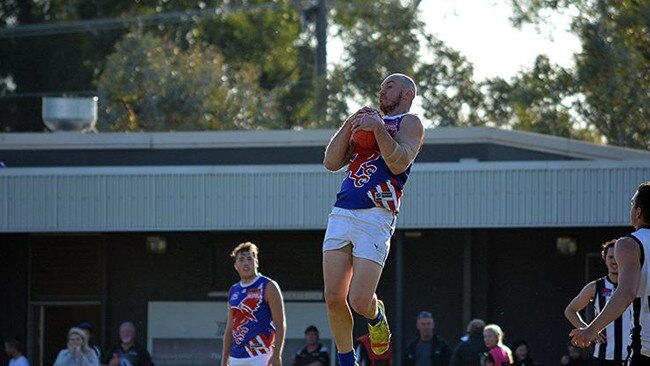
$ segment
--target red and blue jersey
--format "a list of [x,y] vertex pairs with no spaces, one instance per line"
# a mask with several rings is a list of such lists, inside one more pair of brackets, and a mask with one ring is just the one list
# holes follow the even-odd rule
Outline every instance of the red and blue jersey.
[[271,353],[275,332],[270,306],[265,300],[265,292],[267,284],[271,281],[268,277],[260,275],[251,284],[243,285],[239,282],[233,285],[230,289],[228,296],[232,321],[232,337],[230,357],[237,358],[246,358]]
[[[373,149],[365,149],[355,146],[350,159],[346,175],[343,181],[334,206],[346,209],[364,209],[378,207],[386,209],[395,213],[399,212],[400,199],[402,195],[403,187],[407,180],[411,168],[411,164],[402,174],[393,174],[383,159],[377,146]],[[393,116],[387,116],[383,118],[385,127],[389,134],[393,137],[399,130],[404,114]]]

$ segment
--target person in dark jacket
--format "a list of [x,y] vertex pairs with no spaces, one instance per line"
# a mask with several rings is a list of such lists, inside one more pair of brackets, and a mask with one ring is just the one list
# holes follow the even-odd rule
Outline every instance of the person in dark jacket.
[[473,319],[468,323],[467,330],[467,334],[456,347],[451,358],[450,366],[481,366],[481,357],[487,350],[483,337],[483,331],[486,323],[480,319]]
[[514,353],[514,361],[513,366],[540,366],[537,362],[533,360],[530,354],[528,345],[526,341],[522,340],[518,340],[512,344],[512,349]]
[[406,351],[406,358],[404,362],[404,366],[448,366],[451,356],[451,349],[445,340],[434,333],[435,323],[431,312],[423,311],[418,314],[416,321],[416,327],[419,333],[419,337],[408,344]]
[[305,347],[298,351],[293,362],[293,366],[330,366],[330,361],[329,350],[320,343],[319,332],[316,326],[311,325],[306,328],[305,333]]

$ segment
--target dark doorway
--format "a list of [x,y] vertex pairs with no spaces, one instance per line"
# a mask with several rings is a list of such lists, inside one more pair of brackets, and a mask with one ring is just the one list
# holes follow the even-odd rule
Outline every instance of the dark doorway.
[[91,342],[95,344],[102,344],[100,337],[102,333],[101,324],[101,305],[98,303],[77,303],[67,304],[59,303],[57,304],[31,304],[33,319],[34,349],[32,353],[32,364],[45,366],[53,364],[59,351],[65,348],[67,343],[67,333],[70,328],[85,322],[91,323],[93,327],[93,336]]
[[33,365],[49,366],[53,364],[59,351],[67,346],[67,334],[69,329],[84,322],[90,322],[93,328],[92,344],[102,345],[103,325],[102,293],[104,268],[103,261],[103,243],[101,235],[83,234],[52,235],[48,234],[31,234],[29,244],[29,272],[30,280],[29,303],[29,348]]

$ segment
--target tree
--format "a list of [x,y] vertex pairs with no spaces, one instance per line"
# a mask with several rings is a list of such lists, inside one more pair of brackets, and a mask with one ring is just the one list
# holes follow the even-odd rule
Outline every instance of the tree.
[[330,79],[331,88],[330,95],[334,96],[335,100],[330,100],[330,106],[334,111],[331,125],[339,125],[346,106],[335,99],[357,96],[356,101],[360,104],[376,105],[376,96],[381,80],[389,74],[395,72],[401,72],[413,76],[418,85],[420,99],[425,111],[423,116],[433,121],[434,125],[448,126],[481,125],[486,121],[479,116],[479,108],[482,97],[473,77],[473,67],[461,54],[426,32],[424,24],[420,18],[418,8],[420,0],[405,1],[395,0],[374,1],[364,0],[354,0],[335,7],[333,19],[339,27],[339,34],[343,41],[347,56],[340,67],[334,70]]
[[474,80],[472,65],[458,52],[448,47],[444,43],[429,36],[427,40],[426,47],[430,60],[418,64],[415,76],[418,81],[425,117],[432,120],[436,126],[467,126],[484,125],[486,120],[480,110],[483,100],[483,96]]
[[390,73],[399,72],[412,75],[417,60],[420,47],[419,36],[422,30],[422,24],[417,15],[417,7],[419,1],[403,2],[399,0],[370,1],[364,0],[353,0],[334,9],[333,19],[339,27],[339,34],[344,45],[345,55],[342,61],[344,74],[350,87],[345,91],[352,94],[347,97],[356,97],[358,104],[375,104],[380,82]]
[[[81,0],[8,0],[0,2],[0,28],[16,25],[28,25],[40,23],[51,23],[51,27],[34,36],[0,39],[0,79],[8,80],[0,90],[4,89],[4,98],[0,99],[0,131],[42,131],[40,95],[53,93],[71,95],[92,91],[94,79],[99,73],[105,58],[112,50],[114,44],[128,30],[117,29],[61,34],[47,34],[56,27],[55,22],[115,17],[127,14],[133,16],[174,9],[189,9],[198,4],[193,1],[181,0],[172,2],[159,0],[123,1],[99,0],[95,1]],[[16,87],[9,88],[9,83]]]
[[514,129],[553,135],[570,138],[574,136],[575,129],[570,113],[573,84],[573,77],[569,72],[555,65],[551,64],[547,56],[538,56],[532,69],[527,71],[522,71],[509,82],[499,78],[485,81],[482,86],[487,97],[484,105],[488,118],[502,125],[508,125]]
[[99,79],[98,88],[104,104],[100,105],[102,123],[98,128],[119,131],[140,131],[231,129],[256,129],[267,120],[276,120],[273,94],[257,88],[257,70],[242,68],[234,72],[223,62],[223,58],[213,46],[197,44],[183,50],[167,40],[149,33],[136,32],[128,33],[116,46],[116,51],[108,57],[106,66]]
[[558,11],[571,10],[577,14],[573,19],[572,28],[582,39],[583,49],[576,57],[576,68],[574,72],[576,97],[575,109],[581,121],[596,129],[612,144],[633,147],[650,148],[650,76],[647,71],[650,64],[650,3],[646,1],[628,0],[583,0],[575,1],[563,0],[555,1],[535,0],[513,1],[515,24],[544,21],[541,15],[547,10]]
[[[0,51],[5,47],[10,57],[0,61],[0,77],[10,75],[18,86],[14,92],[5,87],[5,93],[91,90],[96,86],[102,94],[100,101],[101,114],[100,129],[127,130],[207,129],[220,128],[302,128],[338,126],[354,104],[375,105],[378,86],[383,78],[394,71],[414,75],[419,85],[427,117],[442,125],[474,125],[483,123],[476,108],[481,96],[472,78],[472,66],[460,55],[426,33],[417,10],[420,0],[356,0],[332,3],[330,23],[345,44],[345,56],[333,64],[326,79],[315,77],[314,66],[315,47],[309,15],[312,8],[304,9],[305,3],[288,0],[221,0],[214,3],[215,10],[201,16],[160,23],[156,28],[143,25],[127,36],[124,29],[44,37],[41,44],[37,37],[0,40]],[[143,0],[136,3],[127,1],[46,0],[2,3],[0,18],[6,26],[17,15],[19,24],[53,21],[103,18],[121,15],[163,15],[167,12],[204,9],[208,3],[184,1]],[[39,130],[41,126],[37,100],[31,106],[27,103],[7,104],[13,106],[11,118],[0,122],[10,130]],[[313,114],[324,107],[316,97],[321,86],[327,89],[327,113]],[[70,47],[68,52],[55,57],[46,57],[61,47]],[[45,90],[39,86],[52,79]],[[24,48],[25,52],[12,52],[18,47]],[[31,125],[18,127],[26,119]],[[195,60],[208,59],[203,65]],[[208,86],[202,78],[213,82]]]

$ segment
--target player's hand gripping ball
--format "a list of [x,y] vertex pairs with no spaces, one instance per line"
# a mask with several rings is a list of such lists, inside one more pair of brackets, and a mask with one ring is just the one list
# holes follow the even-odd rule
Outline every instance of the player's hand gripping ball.
[[[363,130],[359,129],[353,133],[353,140],[357,146],[363,149],[373,150],[378,148],[374,133],[375,132]],[[361,119],[370,113],[362,113],[356,118]]]

